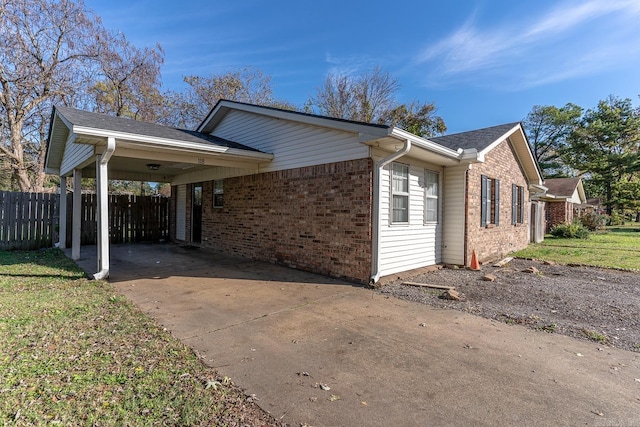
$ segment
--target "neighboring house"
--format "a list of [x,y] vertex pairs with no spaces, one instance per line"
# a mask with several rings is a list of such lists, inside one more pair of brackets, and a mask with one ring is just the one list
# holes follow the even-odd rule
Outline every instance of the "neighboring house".
[[[171,236],[174,241],[204,246],[222,252],[262,260],[363,283],[374,283],[383,276],[440,263],[468,265],[474,249],[481,261],[496,259],[539,239],[543,215],[540,202],[531,202],[531,195],[545,193],[540,172],[519,122],[440,138],[424,139],[396,127],[343,120],[223,100],[218,103],[195,132],[60,107],[53,110],[46,164],[47,172],[66,177],[98,176],[103,183],[107,178],[170,182],[172,186]],[[102,240],[97,277],[108,275],[108,248]],[[104,237],[108,232],[106,214],[100,222]],[[79,245],[73,241],[72,252],[79,258]],[[106,200],[106,183],[98,192]]]
[[545,202],[546,208],[546,231],[550,232],[553,227],[560,224],[567,224],[572,222],[574,218],[580,215],[582,211],[588,208],[586,204],[586,199],[581,177],[576,177],[572,178],[561,178],[545,179],[544,184],[548,189],[546,195],[540,198]]

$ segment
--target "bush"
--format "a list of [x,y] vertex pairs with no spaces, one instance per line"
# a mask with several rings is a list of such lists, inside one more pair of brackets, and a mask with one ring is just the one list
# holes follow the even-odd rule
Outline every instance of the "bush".
[[608,221],[607,225],[614,226],[619,225],[623,225],[624,223],[624,216],[622,216],[619,212],[615,211],[613,211],[611,215],[608,219]]
[[604,229],[607,222],[607,216],[589,212],[584,214],[578,218],[579,221],[584,227],[590,231],[594,231]]
[[588,229],[583,226],[580,222],[569,224],[561,224],[556,226],[551,230],[551,234],[555,237],[564,238],[569,238],[588,239],[590,233]]

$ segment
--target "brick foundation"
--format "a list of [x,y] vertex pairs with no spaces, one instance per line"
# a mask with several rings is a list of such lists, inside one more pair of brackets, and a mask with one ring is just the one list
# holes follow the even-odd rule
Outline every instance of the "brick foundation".
[[[506,139],[487,154],[484,163],[475,163],[468,172],[467,179],[467,202],[468,216],[466,226],[466,264],[470,264],[472,251],[475,250],[481,263],[500,259],[509,253],[526,247],[529,242],[529,218],[531,211],[528,186],[524,173],[521,169],[514,151],[510,143]],[[500,204],[498,225],[481,226],[481,175],[500,180]],[[512,184],[524,187],[525,197],[524,220],[522,224],[511,225]]]
[[[234,255],[271,262],[295,268],[364,283],[368,282],[371,269],[372,159],[356,160],[225,179],[224,184],[224,208],[213,208],[213,181],[205,182],[203,186],[202,231],[202,246]],[[190,210],[191,186],[187,186],[187,214]]]

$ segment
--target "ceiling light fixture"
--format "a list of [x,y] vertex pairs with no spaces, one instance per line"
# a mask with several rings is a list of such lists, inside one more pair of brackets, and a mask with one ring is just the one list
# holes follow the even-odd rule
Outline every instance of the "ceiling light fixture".
[[150,163],[145,165],[147,166],[147,168],[152,171],[155,171],[159,169],[160,168],[160,164]]

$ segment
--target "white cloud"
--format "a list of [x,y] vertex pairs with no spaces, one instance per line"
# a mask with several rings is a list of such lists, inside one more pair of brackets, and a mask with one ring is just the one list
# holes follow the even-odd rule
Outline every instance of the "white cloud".
[[609,67],[615,67],[629,58],[630,52],[638,52],[640,45],[640,27],[637,23],[640,16],[640,3],[636,0],[592,0],[587,2],[565,2],[539,15],[528,19],[524,16],[514,21],[484,29],[477,26],[472,18],[451,34],[425,49],[414,57],[414,63],[420,68],[429,67],[428,80],[430,85],[442,85],[451,82],[472,80],[484,82],[498,78],[501,86],[530,87],[590,74]]

